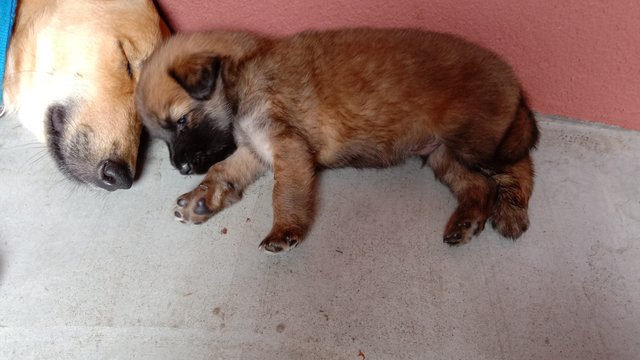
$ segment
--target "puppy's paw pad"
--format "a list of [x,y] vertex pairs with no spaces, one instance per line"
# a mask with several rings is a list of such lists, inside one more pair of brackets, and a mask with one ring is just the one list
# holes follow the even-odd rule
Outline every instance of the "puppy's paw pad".
[[274,253],[272,254],[278,253],[284,250],[283,247],[278,244],[270,242],[263,242],[260,247],[263,250],[269,253]]
[[212,210],[207,207],[206,202],[204,198],[197,200],[195,208],[193,210],[195,214],[200,215],[207,215],[212,213]]
[[175,220],[180,222],[184,224],[188,223],[187,222],[184,218],[183,214],[178,210],[175,210],[174,213],[174,218]]
[[189,201],[184,197],[179,197],[177,201],[177,206],[181,208],[183,208],[188,205]]
[[446,227],[442,241],[450,245],[461,245],[466,243],[474,236],[480,233],[484,229],[486,218],[480,215],[480,211],[476,209],[470,210],[462,210],[458,209],[451,217]]
[[259,248],[268,253],[276,254],[284,251],[288,251],[296,247],[301,241],[301,237],[290,232],[285,232],[278,234],[271,234],[266,237],[260,244]]
[[207,187],[201,185],[189,193],[182,194],[177,200],[176,205],[173,210],[175,219],[183,223],[201,224],[209,218],[214,212],[207,204],[206,200],[209,195],[207,191]]
[[443,242],[444,242],[450,245],[461,245],[467,243],[472,237],[476,235],[483,230],[484,226],[484,221],[474,220],[471,220],[458,223],[454,226],[446,231],[443,237]]
[[455,232],[453,233],[445,234],[443,238],[443,242],[448,244],[451,245],[456,245],[460,244],[463,238],[463,234],[460,232]]

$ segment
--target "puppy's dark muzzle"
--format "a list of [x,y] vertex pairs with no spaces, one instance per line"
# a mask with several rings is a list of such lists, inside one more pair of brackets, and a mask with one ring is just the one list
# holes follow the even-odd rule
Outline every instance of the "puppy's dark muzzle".
[[180,174],[185,175],[190,175],[194,173],[193,166],[191,163],[185,162],[187,163],[184,163],[180,164],[179,169]]
[[191,161],[187,161],[180,163],[175,167],[179,170],[180,174],[185,175],[202,174],[206,173],[211,166],[218,161],[210,160],[203,161],[199,158],[195,159],[197,160]]
[[180,159],[173,158],[172,161],[173,166],[183,175],[203,174],[207,172],[212,165],[222,160],[226,157],[226,154],[221,154],[224,156],[219,157],[217,153],[212,155],[212,154],[200,152],[196,152],[195,154],[178,154],[183,157]]

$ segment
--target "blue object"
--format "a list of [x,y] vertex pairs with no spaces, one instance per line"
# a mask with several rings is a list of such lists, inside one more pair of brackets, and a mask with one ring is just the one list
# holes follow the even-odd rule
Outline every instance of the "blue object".
[[6,61],[6,57],[13,26],[17,4],[17,0],[1,0],[0,3],[0,105],[3,103],[2,100],[3,93],[2,88],[2,83],[4,79],[4,74]]

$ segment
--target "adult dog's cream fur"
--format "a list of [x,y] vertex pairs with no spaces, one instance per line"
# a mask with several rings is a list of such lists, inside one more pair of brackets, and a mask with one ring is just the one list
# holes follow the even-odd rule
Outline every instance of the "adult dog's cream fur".
[[141,124],[136,114],[133,96],[141,65],[162,39],[162,22],[151,0],[24,0],[19,3],[14,30],[9,49],[3,88],[6,112],[17,112],[20,122],[42,142],[46,143],[63,173],[76,180],[111,190],[130,187],[135,173],[141,129]]

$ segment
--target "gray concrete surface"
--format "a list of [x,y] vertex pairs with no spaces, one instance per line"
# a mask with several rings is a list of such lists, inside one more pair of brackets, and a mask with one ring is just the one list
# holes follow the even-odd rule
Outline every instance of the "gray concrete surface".
[[542,118],[542,140],[535,157],[538,175],[531,207],[531,228],[517,243],[501,238],[489,227],[468,245],[452,248],[442,243],[441,232],[456,201],[418,160],[387,170],[336,170],[321,174],[318,218],[307,241],[288,255],[268,257],[256,248],[271,226],[270,176],[265,176],[249,189],[244,200],[201,226],[188,226],[173,221],[171,212],[176,196],[198,184],[199,177],[183,177],[170,167],[164,144],[153,142],[140,178],[131,190],[109,193],[71,185],[57,172],[45,149],[12,119],[0,120],[0,358],[5,359],[603,359],[640,359],[640,133]]

